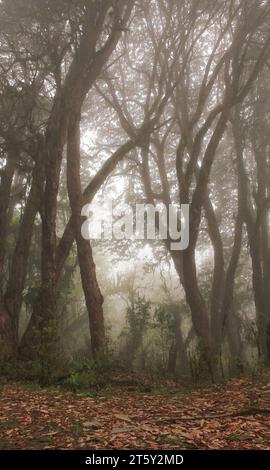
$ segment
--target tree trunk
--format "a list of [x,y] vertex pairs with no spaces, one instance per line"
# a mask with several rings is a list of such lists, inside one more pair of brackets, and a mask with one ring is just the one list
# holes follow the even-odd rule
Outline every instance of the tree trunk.
[[11,189],[16,163],[16,159],[14,154],[8,155],[6,165],[3,171],[3,175],[1,180],[0,193],[0,344],[1,358],[9,357],[14,355],[14,348],[16,341],[14,334],[15,329],[10,316],[5,306],[4,299],[4,273],[5,267],[6,245],[8,218],[8,211],[11,193]]
[[[104,28],[104,23],[110,4],[103,1],[98,9],[90,2],[86,5],[82,28],[81,40],[62,87],[57,90],[52,111],[48,122],[45,141],[45,186],[43,202],[42,219],[41,282],[38,307],[32,313],[38,317],[32,320],[30,326],[40,324],[39,317],[42,317],[43,332],[36,332],[42,336],[44,341],[49,341],[50,345],[44,345],[44,352],[49,350],[57,340],[53,341],[52,334],[48,334],[50,330],[57,330],[57,288],[58,274],[56,262],[57,241],[56,234],[57,199],[59,184],[59,180],[63,151],[67,135],[70,113],[75,110],[80,111],[85,98],[113,51],[122,33],[122,29],[128,20],[134,4],[134,0],[122,0],[119,5],[124,8],[118,11],[124,14],[114,24],[108,39],[97,53],[96,48]],[[28,337],[34,330],[28,329]],[[33,338],[33,344],[37,343],[37,338]]]
[[[198,237],[201,218],[202,208],[207,196],[207,184],[211,169],[219,143],[224,133],[230,113],[230,106],[225,106],[220,116],[206,150],[203,158],[202,165],[198,173],[196,186],[194,190],[190,207],[190,243],[188,248],[182,252],[183,268],[183,284],[185,291],[187,301],[190,307],[194,328],[201,343],[202,352],[212,377],[216,362],[213,354],[214,350],[210,325],[210,313],[199,289],[196,269],[195,252]],[[182,180],[181,168],[179,168],[180,162],[178,162],[178,173],[180,192],[180,204],[190,203],[187,187],[181,184]]]
[[239,112],[237,112],[233,120],[233,129],[236,152],[237,160],[237,165],[240,181],[240,187],[243,216],[247,229],[251,260],[252,264],[252,280],[257,321],[258,335],[258,356],[264,359],[268,356],[267,347],[266,328],[267,330],[267,310],[266,297],[264,285],[263,272],[261,261],[261,255],[260,232],[257,228],[257,217],[250,198],[250,193],[249,186],[244,164],[242,136],[240,126],[241,118]]
[[82,283],[89,319],[92,352],[94,358],[102,357],[105,353],[106,349],[106,344],[104,323],[103,310],[103,298],[99,288],[96,276],[96,270],[91,247],[90,242],[82,237],[81,230],[83,219],[81,215],[81,211],[83,206],[83,197],[81,189],[80,170],[80,132],[79,117],[75,115],[70,121],[68,133],[67,164],[67,185],[72,214],[73,231],[75,235],[80,270]]
[[[179,311],[175,312],[174,311],[175,333],[175,342],[176,350],[179,361],[179,371],[182,373],[188,373],[189,369],[189,363],[187,353],[187,346],[184,341],[181,326],[181,314]],[[177,362],[177,358],[176,356],[176,360]]]
[[0,189],[0,248],[0,302],[3,296],[4,282],[4,270],[6,251],[7,226],[8,224],[8,211],[10,199],[12,183],[16,164],[16,157],[11,152],[7,157],[6,165],[2,173]]
[[42,149],[38,149],[37,161],[33,173],[31,189],[28,197],[20,226],[15,248],[12,259],[10,273],[4,298],[4,303],[14,329],[12,336],[13,340],[15,340],[14,351],[16,351],[18,347],[18,333],[19,317],[21,309],[23,292],[26,278],[28,261],[31,243],[35,218],[40,207],[43,188],[44,178],[42,154]]
[[210,200],[208,192],[207,192],[204,203],[205,214],[208,226],[209,235],[212,243],[214,254],[214,268],[212,281],[211,296],[210,319],[211,317],[211,329],[213,353],[215,356],[219,355],[222,343],[222,311],[221,311],[224,288],[225,276],[225,272],[223,248],[222,240],[219,228],[214,209]]

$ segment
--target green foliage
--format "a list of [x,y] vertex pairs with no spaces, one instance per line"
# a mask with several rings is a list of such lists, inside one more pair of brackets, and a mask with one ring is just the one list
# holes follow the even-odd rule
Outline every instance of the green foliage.
[[137,296],[133,304],[133,305],[127,308],[127,321],[132,335],[140,337],[145,327],[149,324],[150,316],[151,303],[145,300],[145,298],[141,296]]
[[[175,370],[177,365],[179,373],[188,370],[188,362],[186,354],[184,351],[185,347],[183,340],[183,334],[181,330],[181,319],[186,316],[186,309],[180,302],[170,301],[171,302],[162,301],[158,303],[149,302],[145,298],[137,296],[134,300],[132,306],[127,309],[127,320],[128,324],[126,329],[121,336],[126,338],[125,346],[121,352],[124,364],[128,369],[145,370],[149,374],[156,377],[171,374],[170,369],[172,362],[170,360],[175,354],[175,361],[173,361],[173,370]],[[181,353],[181,345],[183,350]]]
[[151,311],[151,303],[141,296],[137,296],[133,302],[131,306],[128,307],[126,312],[127,316],[127,322],[128,326],[126,334],[127,338],[125,357],[127,363],[131,365],[135,358],[136,354],[141,346],[143,340],[143,336],[146,331],[150,321]]
[[73,363],[71,367],[69,375],[59,382],[62,387],[70,389],[75,392],[80,391],[88,391],[88,392],[102,388],[108,385],[110,379],[111,363],[107,358],[103,358],[102,360],[96,361],[84,359]]
[[[50,319],[44,324],[32,328],[32,337],[31,350],[28,351],[28,359],[26,362],[27,371],[29,377],[37,382],[42,386],[46,386],[52,384],[57,376],[61,359],[60,348],[60,344],[58,332],[58,324],[56,320]],[[32,361],[31,357],[34,358]]]
[[66,380],[65,380],[63,385],[75,391],[83,389],[89,389],[92,387],[97,385],[97,378],[95,369],[90,367],[84,368],[84,366],[80,364],[77,368],[75,367],[74,369]]

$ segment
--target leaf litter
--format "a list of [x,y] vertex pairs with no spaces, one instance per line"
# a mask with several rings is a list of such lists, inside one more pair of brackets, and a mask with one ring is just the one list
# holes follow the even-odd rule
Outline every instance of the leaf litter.
[[123,386],[121,391],[112,389],[109,397],[96,396],[92,397],[80,396],[73,392],[50,389],[31,388],[21,384],[3,384],[0,388],[0,449],[180,449],[245,449],[270,450],[270,373],[266,370],[261,377],[256,379],[244,378],[231,380],[225,384],[195,390],[184,393],[181,388],[177,389],[146,394],[136,391],[125,390]]

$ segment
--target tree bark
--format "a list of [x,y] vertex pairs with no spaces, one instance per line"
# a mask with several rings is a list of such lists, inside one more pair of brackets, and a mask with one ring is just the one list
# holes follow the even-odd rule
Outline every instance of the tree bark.
[[267,322],[267,309],[263,275],[263,270],[261,262],[261,255],[260,232],[256,226],[256,214],[250,199],[250,190],[244,164],[243,149],[243,138],[240,127],[241,118],[239,112],[236,112],[233,121],[233,131],[236,151],[237,163],[237,168],[239,176],[243,216],[247,229],[252,267],[252,280],[257,321],[258,335],[258,353],[261,358],[266,358],[268,354],[267,351],[267,340],[266,336]]
[[36,163],[33,172],[31,189],[28,197],[19,230],[14,252],[12,258],[9,277],[5,294],[4,293],[3,307],[10,319],[10,324],[12,328],[10,341],[13,341],[13,355],[17,355],[18,343],[18,337],[19,317],[21,309],[29,256],[35,220],[36,215],[40,207],[43,190],[44,176],[43,166],[44,167],[42,148],[39,148],[36,157]]
[[39,342],[35,335],[40,334],[44,341],[49,341],[50,347],[43,346],[44,351],[53,348],[53,343],[57,343],[57,336],[53,342],[52,334],[42,334],[41,327],[43,331],[57,330],[57,267],[56,263],[57,241],[56,233],[57,199],[61,166],[64,147],[66,141],[71,111],[79,113],[85,98],[114,49],[122,33],[122,29],[129,17],[134,4],[134,0],[120,0],[118,12],[124,11],[123,17],[119,17],[113,25],[111,34],[104,45],[96,52],[97,44],[103,31],[105,18],[110,5],[104,1],[98,8],[90,2],[86,7],[82,27],[82,33],[81,40],[62,87],[57,90],[51,114],[48,122],[45,140],[45,186],[42,213],[42,239],[41,262],[41,287],[36,308],[37,313],[33,319],[28,330],[28,345],[31,341],[30,337],[33,333],[33,344]]
[[81,189],[80,168],[80,128],[78,115],[73,115],[69,125],[68,136],[67,161],[67,182],[68,192],[72,214],[72,223],[76,241],[78,257],[82,283],[89,319],[92,353],[94,358],[102,357],[106,351],[106,344],[104,323],[103,310],[103,297],[100,290],[96,276],[96,270],[91,247],[90,242],[82,237],[81,230],[83,219],[81,215],[84,200]]
[[8,228],[8,211],[12,184],[16,163],[16,157],[12,153],[8,155],[6,165],[2,174],[0,190],[0,345],[1,357],[6,357],[13,356],[14,352],[14,345],[16,341],[14,337],[14,326],[4,304],[4,277],[6,253],[6,243]]
[[3,297],[4,283],[4,270],[6,251],[7,226],[8,224],[8,211],[11,192],[11,188],[16,164],[16,158],[12,151],[7,157],[6,165],[2,172],[0,190],[0,241],[1,239],[0,248],[0,301]]

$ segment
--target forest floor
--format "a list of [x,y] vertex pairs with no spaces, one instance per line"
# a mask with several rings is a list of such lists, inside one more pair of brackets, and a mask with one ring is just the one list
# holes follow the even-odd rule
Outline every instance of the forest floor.
[[260,377],[233,379],[222,385],[194,389],[189,391],[181,389],[181,385],[167,382],[165,388],[148,393],[138,390],[130,390],[130,387],[113,387],[94,396],[55,389],[42,389],[24,384],[4,383],[0,385],[0,449],[182,449],[270,449],[270,371],[265,371]]

